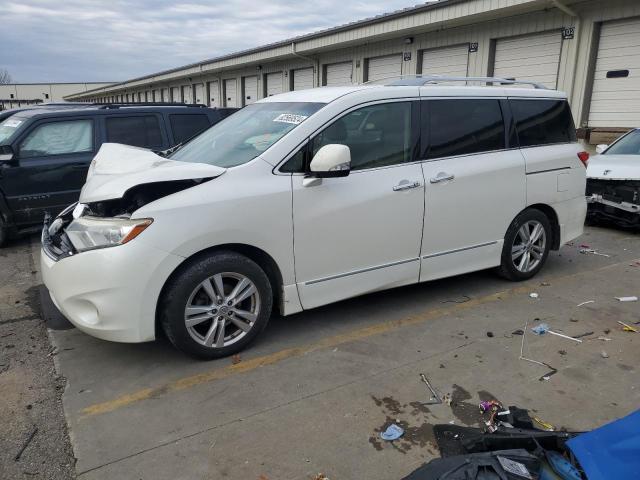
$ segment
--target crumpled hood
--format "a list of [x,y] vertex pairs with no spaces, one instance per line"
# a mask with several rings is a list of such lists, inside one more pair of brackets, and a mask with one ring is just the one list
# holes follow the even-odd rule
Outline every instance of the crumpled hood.
[[640,180],[640,155],[606,155],[594,155],[589,161],[587,172],[587,178],[609,180]]
[[223,174],[227,169],[207,164],[184,162],[164,158],[147,149],[112,143],[104,143],[91,163],[87,176],[87,180],[81,191],[80,202],[85,203],[121,198],[127,190],[138,185],[176,180],[186,180],[217,177]]

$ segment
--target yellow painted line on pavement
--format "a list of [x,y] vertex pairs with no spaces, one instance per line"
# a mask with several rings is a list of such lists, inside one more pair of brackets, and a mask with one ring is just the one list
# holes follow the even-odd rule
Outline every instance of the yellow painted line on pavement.
[[[531,284],[522,286],[476,298],[463,303],[457,304],[443,308],[430,309],[418,314],[399,319],[384,322],[322,339],[316,342],[293,348],[289,348],[202,373],[181,378],[158,387],[143,389],[133,393],[120,396],[114,399],[88,406],[82,409],[80,419],[111,412],[126,406],[172,392],[183,390],[199,385],[226,378],[237,374],[249,372],[258,368],[274,364],[286,359],[298,357],[319,350],[333,347],[389,332],[400,328],[417,324],[468,309],[530,291]],[[614,267],[629,261],[618,264],[610,264],[597,269],[549,279],[553,281],[559,281]]]

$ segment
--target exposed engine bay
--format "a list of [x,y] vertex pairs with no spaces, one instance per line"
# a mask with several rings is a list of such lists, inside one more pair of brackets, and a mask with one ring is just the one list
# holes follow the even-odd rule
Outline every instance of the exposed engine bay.
[[62,211],[57,217],[53,218],[48,214],[45,219],[45,224],[42,234],[42,243],[46,252],[52,259],[56,260],[73,255],[77,252],[65,231],[74,219],[87,216],[98,218],[117,218],[128,219],[138,209],[156,200],[198,185],[210,180],[210,178],[202,179],[176,180],[142,184],[127,190],[121,198],[112,199],[83,204],[79,203],[71,205]]
[[610,221],[622,227],[640,227],[640,180],[608,180],[588,178],[586,192],[588,207],[588,218],[604,220]]

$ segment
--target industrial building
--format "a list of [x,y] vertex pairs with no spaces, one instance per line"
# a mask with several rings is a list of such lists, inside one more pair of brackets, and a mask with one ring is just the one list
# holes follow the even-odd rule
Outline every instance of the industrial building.
[[241,107],[263,97],[286,91],[329,85],[360,83],[400,75],[418,74],[468,76],[491,76],[531,80],[565,91],[569,96],[576,122],[583,136],[592,143],[600,142],[629,128],[640,125],[640,0],[440,0],[267,45],[67,96],[66,100],[111,102],[128,101],[177,101],[204,103],[213,106]]
[[56,102],[63,102],[65,97],[70,95],[105,87],[112,84],[114,82],[85,82],[83,83],[22,83],[0,84],[0,110],[8,109],[41,103]]

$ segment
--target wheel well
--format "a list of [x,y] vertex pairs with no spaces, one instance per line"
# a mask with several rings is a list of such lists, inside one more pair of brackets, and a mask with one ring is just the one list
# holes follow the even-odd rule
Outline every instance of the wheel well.
[[[281,272],[274,259],[266,252],[256,247],[244,244],[222,244],[202,250],[185,259],[171,274],[167,279],[163,287],[157,300],[157,306],[158,306],[165,292],[166,287],[170,281],[186,264],[197,261],[198,258],[219,251],[230,251],[241,254],[249,258],[258,264],[265,272],[271,284],[274,298],[272,303],[281,309],[282,301],[282,288],[283,282]],[[156,337],[163,335],[162,329],[159,324],[158,308],[156,307]]]
[[552,235],[553,241],[551,245],[551,250],[558,250],[560,247],[560,228],[559,221],[557,215],[555,211],[551,206],[544,204],[535,204],[527,207],[525,210],[531,209],[535,209],[541,211],[549,220],[551,224],[552,228]]

